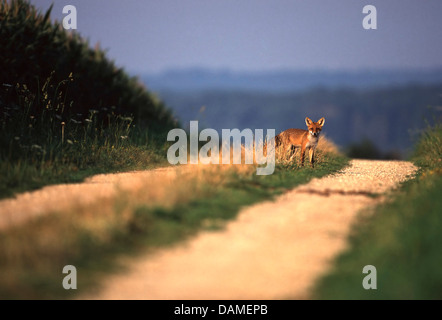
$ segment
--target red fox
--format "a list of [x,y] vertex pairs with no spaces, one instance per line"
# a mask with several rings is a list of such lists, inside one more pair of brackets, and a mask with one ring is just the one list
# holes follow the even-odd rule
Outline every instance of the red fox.
[[325,122],[325,118],[323,117],[316,122],[313,122],[310,118],[306,117],[305,122],[309,130],[297,129],[288,129],[282,132],[275,137],[275,147],[282,146],[286,152],[291,151],[292,153],[290,160],[294,155],[294,148],[301,148],[301,165],[304,166],[304,162],[305,152],[308,147],[309,151],[309,158],[311,166],[314,167],[314,155],[317,144],[318,144],[319,134]]

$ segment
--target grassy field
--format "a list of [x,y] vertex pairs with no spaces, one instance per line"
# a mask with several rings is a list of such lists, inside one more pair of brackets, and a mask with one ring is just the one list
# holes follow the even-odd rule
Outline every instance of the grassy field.
[[[50,20],[51,8],[43,14],[27,1],[17,0],[1,1],[0,61],[0,198],[10,197],[19,192],[33,190],[50,184],[78,182],[93,174],[151,168],[168,165],[166,135],[170,129],[180,126],[169,109],[135,78],[130,76],[106,57],[106,52],[97,45],[93,47],[77,33],[67,33],[59,22]],[[85,289],[98,284],[103,274],[118,269],[117,258],[124,254],[134,254],[181,240],[202,228],[215,229],[221,228],[225,220],[235,216],[240,207],[274,196],[296,185],[337,170],[346,165],[347,160],[335,153],[329,153],[324,143],[315,169],[303,168],[282,159],[277,166],[274,174],[269,176],[255,176],[255,166],[196,166],[189,170],[181,170],[174,178],[154,177],[137,193],[123,193],[108,201],[104,201],[62,212],[50,212],[27,222],[0,232],[0,298],[72,298],[76,292],[64,290],[61,285],[63,265],[74,265],[81,271],[78,286]]]
[[9,197],[18,192],[35,189],[48,184],[81,181],[84,177],[97,173],[150,168],[165,164],[165,138],[168,130],[178,126],[170,110],[135,78],[130,76],[106,56],[106,52],[97,45],[93,47],[77,33],[66,32],[59,22],[50,20],[52,7],[43,14],[27,1],[19,0],[5,1],[0,0],[1,27],[0,32],[0,150],[0,198]]
[[[398,192],[394,193],[387,202],[363,214],[355,225],[349,238],[350,248],[336,260],[332,271],[320,280],[314,291],[314,297],[318,299],[442,299],[442,196],[442,125],[426,130],[417,146],[412,160],[421,168],[416,178],[404,183]],[[362,286],[363,278],[368,274],[363,274],[362,270],[365,265],[374,265],[377,271],[377,290],[365,290]]]
[[[312,178],[322,176],[338,170],[347,165],[347,159],[334,153],[321,153],[315,170],[309,167],[301,168],[297,164],[279,163],[273,175],[265,176],[256,176],[254,165],[218,165],[212,166],[196,165],[181,171],[172,179],[159,176],[147,182],[138,193],[123,193],[115,199],[90,205],[67,212],[56,212],[50,213],[18,226],[0,232],[0,299],[31,298],[47,299],[52,298],[72,298],[88,289],[96,287],[107,273],[119,270],[118,258],[125,255],[135,255],[185,239],[201,229],[216,230],[222,228],[226,220],[235,217],[241,207],[261,200],[268,199]],[[81,274],[78,278],[78,287],[83,290],[64,290],[61,284],[63,278],[62,269],[64,265],[74,265]]]
[[[73,114],[66,120],[59,114],[63,106],[64,92],[60,90],[58,99],[50,101],[48,87],[61,85],[50,82],[52,78],[48,78],[43,91],[38,93],[44,97],[39,98],[24,85],[19,85],[15,88],[4,89],[18,94],[18,105],[4,106],[3,117],[0,122],[2,133],[0,140],[0,148],[2,152],[0,156],[0,198],[9,197],[18,192],[32,190],[47,185],[56,183],[79,182],[89,175],[100,173],[152,168],[161,165],[166,165],[165,134],[151,133],[145,128],[139,128],[134,123],[134,118],[117,114],[112,109],[102,108],[98,110],[91,109],[86,116]],[[33,104],[46,105],[41,113],[33,110]],[[107,118],[105,124],[99,119]]]
[[[0,31],[0,191],[0,198],[10,197],[17,193],[36,189],[50,184],[78,182],[93,174],[151,168],[169,165],[166,159],[167,149],[166,135],[169,130],[180,126],[169,109],[135,78],[130,76],[109,59],[98,44],[92,48],[79,34],[65,31],[60,23],[50,18],[52,7],[43,14],[27,1],[20,0],[0,1],[0,16],[2,20]],[[334,153],[329,153],[323,143],[316,169],[301,168],[282,158],[272,176],[255,176],[255,166],[196,166],[189,170],[181,170],[174,178],[154,177],[137,193],[124,192],[109,201],[102,201],[63,212],[50,212],[27,222],[0,232],[0,298],[69,298],[77,292],[64,290],[61,285],[63,265],[75,265],[81,272],[78,287],[90,288],[99,283],[102,275],[119,267],[115,260],[122,254],[133,254],[183,239],[202,228],[211,229],[221,228],[225,220],[235,216],[240,207],[274,196],[296,185],[340,169],[347,163],[346,159]]]

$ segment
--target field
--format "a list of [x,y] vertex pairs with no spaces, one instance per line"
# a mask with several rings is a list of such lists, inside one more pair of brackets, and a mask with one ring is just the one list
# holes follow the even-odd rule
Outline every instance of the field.
[[[361,211],[346,241],[349,246],[334,259],[331,267],[315,284],[311,295],[300,295],[312,299],[442,299],[442,256],[440,252],[442,221],[442,126],[436,117],[428,121],[424,119],[440,109],[440,82],[366,89],[345,87],[313,88],[303,92],[229,89],[200,90],[185,92],[169,92],[167,98],[174,107],[174,112],[136,77],[132,77],[108,58],[98,44],[93,48],[79,34],[65,32],[60,23],[50,21],[51,9],[41,14],[29,2],[20,0],[0,1],[0,234],[0,299],[76,299],[81,293],[61,287],[63,266],[73,265],[82,272],[77,281],[82,293],[95,289],[112,275],[126,272],[124,259],[167,249],[204,231],[222,231],[244,207],[274,198],[316,178],[322,178],[350,167],[347,178],[359,176],[358,183],[375,185],[374,189],[362,191],[341,181],[341,189],[309,190],[303,192],[321,197],[342,196],[357,197],[364,197],[364,202],[387,200]],[[301,127],[306,116],[327,118],[326,130],[347,146],[347,157],[324,133],[319,141],[316,168],[299,165],[299,151],[294,159],[278,150],[274,174],[264,176],[256,175],[257,164],[189,165],[171,165],[166,157],[172,142],[166,139],[171,129],[187,127],[188,120],[197,120],[214,128],[278,128]],[[403,156],[410,147],[410,138],[420,137],[410,161],[419,167],[418,174],[391,192],[380,188],[383,179],[398,178],[398,162],[389,162],[389,173],[365,175],[353,171],[350,156],[391,159]],[[318,200],[300,215],[289,207],[289,216],[296,219],[310,212],[339,216],[339,210],[321,207],[322,201]],[[363,268],[369,264],[377,269],[377,290],[363,290]],[[376,140],[388,149],[377,150]],[[13,207],[14,200],[29,206]],[[313,252],[318,249],[313,245],[305,250]],[[284,231],[290,234],[294,232],[289,225]],[[425,122],[429,124],[425,131],[420,130]],[[122,184],[106,183],[120,179]],[[318,236],[326,239],[328,230]],[[314,222],[306,228],[318,228]],[[175,116],[181,114],[182,124]]]

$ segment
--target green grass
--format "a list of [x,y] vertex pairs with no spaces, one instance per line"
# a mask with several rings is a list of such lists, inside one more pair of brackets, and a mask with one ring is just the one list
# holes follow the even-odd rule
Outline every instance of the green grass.
[[100,155],[91,163],[87,166],[79,166],[75,163],[55,163],[51,161],[46,162],[43,166],[37,165],[33,162],[25,159],[14,163],[7,161],[0,161],[0,199],[14,196],[15,194],[27,191],[32,191],[48,185],[64,183],[77,183],[82,182],[86,178],[96,174],[120,172],[134,170],[144,170],[169,165],[164,156],[160,154],[160,150],[154,150],[145,146],[127,146],[114,150],[104,147],[99,148]]
[[[353,228],[349,241],[350,246],[348,250],[338,257],[331,272],[323,277],[318,283],[314,291],[314,298],[319,299],[442,299],[442,151],[442,125],[426,130],[417,146],[413,161],[421,168],[416,178],[404,183],[400,190],[385,203],[364,214]],[[364,290],[361,282],[365,276],[361,271],[365,265],[374,265],[377,270],[377,290]]]
[[44,14],[27,1],[22,0],[0,1],[0,131],[0,198],[11,197],[14,193],[35,189],[49,184],[81,181],[87,176],[98,173],[150,168],[167,164],[165,157],[166,135],[170,129],[179,126],[169,109],[134,77],[130,76],[106,57],[106,53],[97,45],[93,48],[77,33],[64,30],[60,22],[54,21],[50,18],[52,6]]
[[[109,272],[121,271],[121,267],[116,260],[122,255],[133,255],[183,240],[202,229],[217,230],[223,227],[224,221],[235,217],[241,207],[270,198],[308,180],[339,170],[347,164],[347,159],[336,155],[323,156],[315,169],[292,166],[277,166],[274,174],[269,176],[260,176],[235,170],[224,172],[221,177],[224,183],[210,183],[210,179],[199,185],[190,185],[188,180],[179,185],[174,185],[174,189],[182,188],[186,193],[180,200],[170,206],[147,203],[130,206],[124,195],[116,200],[107,213],[104,208],[105,204],[98,204],[98,211],[91,213],[91,208],[70,213],[44,215],[30,222],[9,229],[0,233],[0,299],[29,299],[73,298],[77,294],[98,286]],[[67,263],[76,266],[78,273],[78,290],[64,290],[61,285],[63,277],[61,270]]]
[[[60,87],[60,84],[52,84],[51,78],[48,78],[42,92],[36,93],[29,90],[26,85],[19,85],[15,88],[7,88],[19,95],[19,105],[6,106],[0,120],[1,133],[0,140],[0,198],[11,197],[14,193],[32,190],[48,185],[58,183],[80,182],[86,177],[94,174],[152,168],[156,166],[167,165],[166,154],[165,134],[150,133],[146,127],[135,126],[134,118],[118,114],[111,108],[102,108],[98,110],[89,110],[88,115],[70,113],[61,117],[60,113],[64,106],[64,90],[58,89],[59,96],[51,101],[47,89],[53,87]],[[45,106],[41,113],[34,113],[33,105]],[[104,123],[103,118],[108,119]]]

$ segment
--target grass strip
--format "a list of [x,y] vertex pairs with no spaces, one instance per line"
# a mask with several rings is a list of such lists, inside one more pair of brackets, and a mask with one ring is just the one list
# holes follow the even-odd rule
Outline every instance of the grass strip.
[[[313,292],[313,297],[317,299],[442,299],[442,255],[441,251],[442,237],[442,161],[442,126],[439,125],[426,131],[418,145],[413,160],[420,168],[418,175],[413,179],[408,181],[386,202],[381,204],[362,215],[354,226],[349,241],[349,248],[337,258],[331,271],[319,280]],[[365,290],[362,285],[362,280],[369,274],[362,274],[365,265],[372,265],[376,267],[377,289]]]

